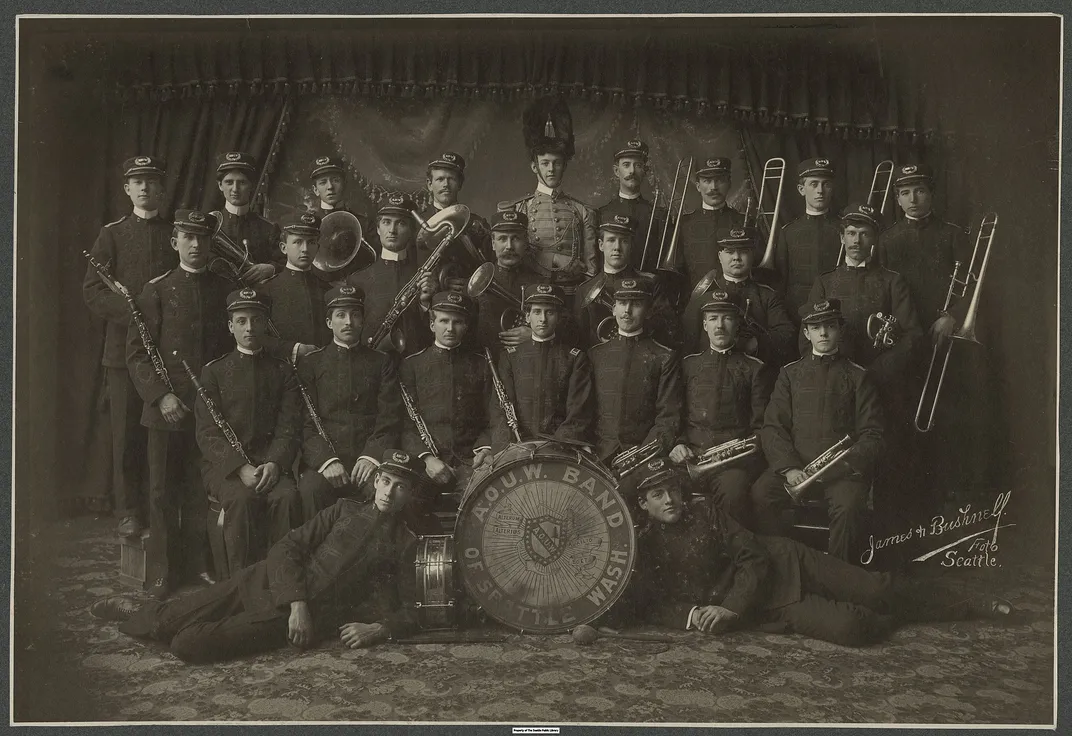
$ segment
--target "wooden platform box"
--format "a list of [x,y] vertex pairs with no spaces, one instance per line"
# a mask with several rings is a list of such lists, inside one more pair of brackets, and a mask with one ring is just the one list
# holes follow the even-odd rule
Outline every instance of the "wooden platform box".
[[144,531],[140,537],[121,537],[120,542],[120,582],[126,585],[140,589],[144,589],[146,579],[146,551],[147,541],[150,535],[149,531]]

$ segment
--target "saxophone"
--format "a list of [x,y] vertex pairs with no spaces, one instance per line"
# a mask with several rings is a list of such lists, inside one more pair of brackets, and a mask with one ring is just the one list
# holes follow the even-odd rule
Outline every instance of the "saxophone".
[[181,359],[183,367],[196,390],[209,412],[213,421],[223,434],[234,451],[240,455],[247,464],[256,467],[255,463],[250,459],[237,435],[218,409],[193,371],[185,360]]
[[516,441],[520,443],[522,440],[519,429],[519,422],[516,413],[515,407],[507,395],[503,384],[495,366],[494,361],[489,349],[485,348],[484,353],[490,369],[491,378],[497,395],[498,401],[505,415],[507,424],[513,432]]
[[168,373],[163,359],[148,329],[142,313],[135,300],[126,287],[112,277],[107,267],[101,264],[88,252],[84,250],[82,252],[103,282],[110,290],[121,296],[127,301],[131,316],[137,328],[142,343],[150,359],[156,374],[165,385],[170,393],[175,394],[175,390]]
[[414,424],[421,439],[430,453],[438,458],[439,452],[433,437],[426,424],[425,420],[420,414],[415,400],[407,388],[405,384],[400,381],[399,384],[404,406],[408,415]]

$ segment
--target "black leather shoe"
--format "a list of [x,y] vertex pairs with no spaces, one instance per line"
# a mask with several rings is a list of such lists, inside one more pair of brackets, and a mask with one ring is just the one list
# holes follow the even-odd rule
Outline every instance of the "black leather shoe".
[[166,578],[157,578],[147,590],[149,596],[158,601],[163,601],[170,595],[170,587]]
[[95,617],[111,621],[125,621],[141,607],[134,601],[124,596],[113,596],[96,601],[90,606],[90,613]]
[[129,516],[122,519],[118,527],[118,535],[122,537],[139,537],[142,532],[142,527],[138,519],[133,516]]

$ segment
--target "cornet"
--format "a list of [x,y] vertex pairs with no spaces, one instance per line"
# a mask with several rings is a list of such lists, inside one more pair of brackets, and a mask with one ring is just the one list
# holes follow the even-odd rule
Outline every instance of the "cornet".
[[734,439],[709,448],[698,455],[694,463],[687,463],[686,468],[689,476],[693,481],[698,480],[711,473],[726,467],[754,454],[760,450],[759,440],[755,434],[745,438]]
[[619,454],[611,463],[611,468],[618,476],[620,480],[659,454],[662,447],[657,437],[645,445],[634,447]]
[[866,326],[866,333],[874,348],[885,347],[892,347],[896,342],[894,331],[898,322],[894,315],[885,315],[880,311],[869,316]]
[[803,470],[806,478],[796,485],[785,484],[784,488],[792,498],[794,502],[798,502],[808,488],[823,477],[826,474],[851,451],[853,443],[850,435],[847,435],[806,466]]

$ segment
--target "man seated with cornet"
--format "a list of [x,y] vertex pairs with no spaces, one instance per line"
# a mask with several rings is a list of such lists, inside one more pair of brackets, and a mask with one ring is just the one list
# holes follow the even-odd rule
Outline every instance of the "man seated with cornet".
[[468,289],[471,297],[476,300],[478,313],[476,335],[481,346],[488,348],[497,355],[501,346],[514,347],[524,344],[532,334],[521,313],[521,290],[542,280],[525,262],[529,250],[528,217],[523,211],[497,211],[491,221],[491,242],[496,262],[482,265],[470,280]]
[[765,467],[757,434],[763,423],[764,412],[770,398],[777,371],[758,359],[744,353],[738,345],[738,335],[742,320],[743,306],[739,297],[719,289],[710,293],[702,306],[704,327],[709,343],[708,350],[685,357],[682,369],[685,387],[685,418],[683,432],[670,454],[671,461],[677,465],[685,464],[698,487],[712,494],[724,512],[746,527],[752,527],[750,487]]
[[884,448],[884,417],[878,393],[866,370],[847,358],[838,348],[845,324],[837,298],[802,306],[799,312],[811,350],[806,356],[780,369],[759,436],[769,467],[752,488],[757,532],[779,536],[789,530],[782,513],[806,494],[823,495],[828,502],[830,523],[829,553],[844,560],[858,559],[866,533],[865,522],[870,487],[876,464]]

